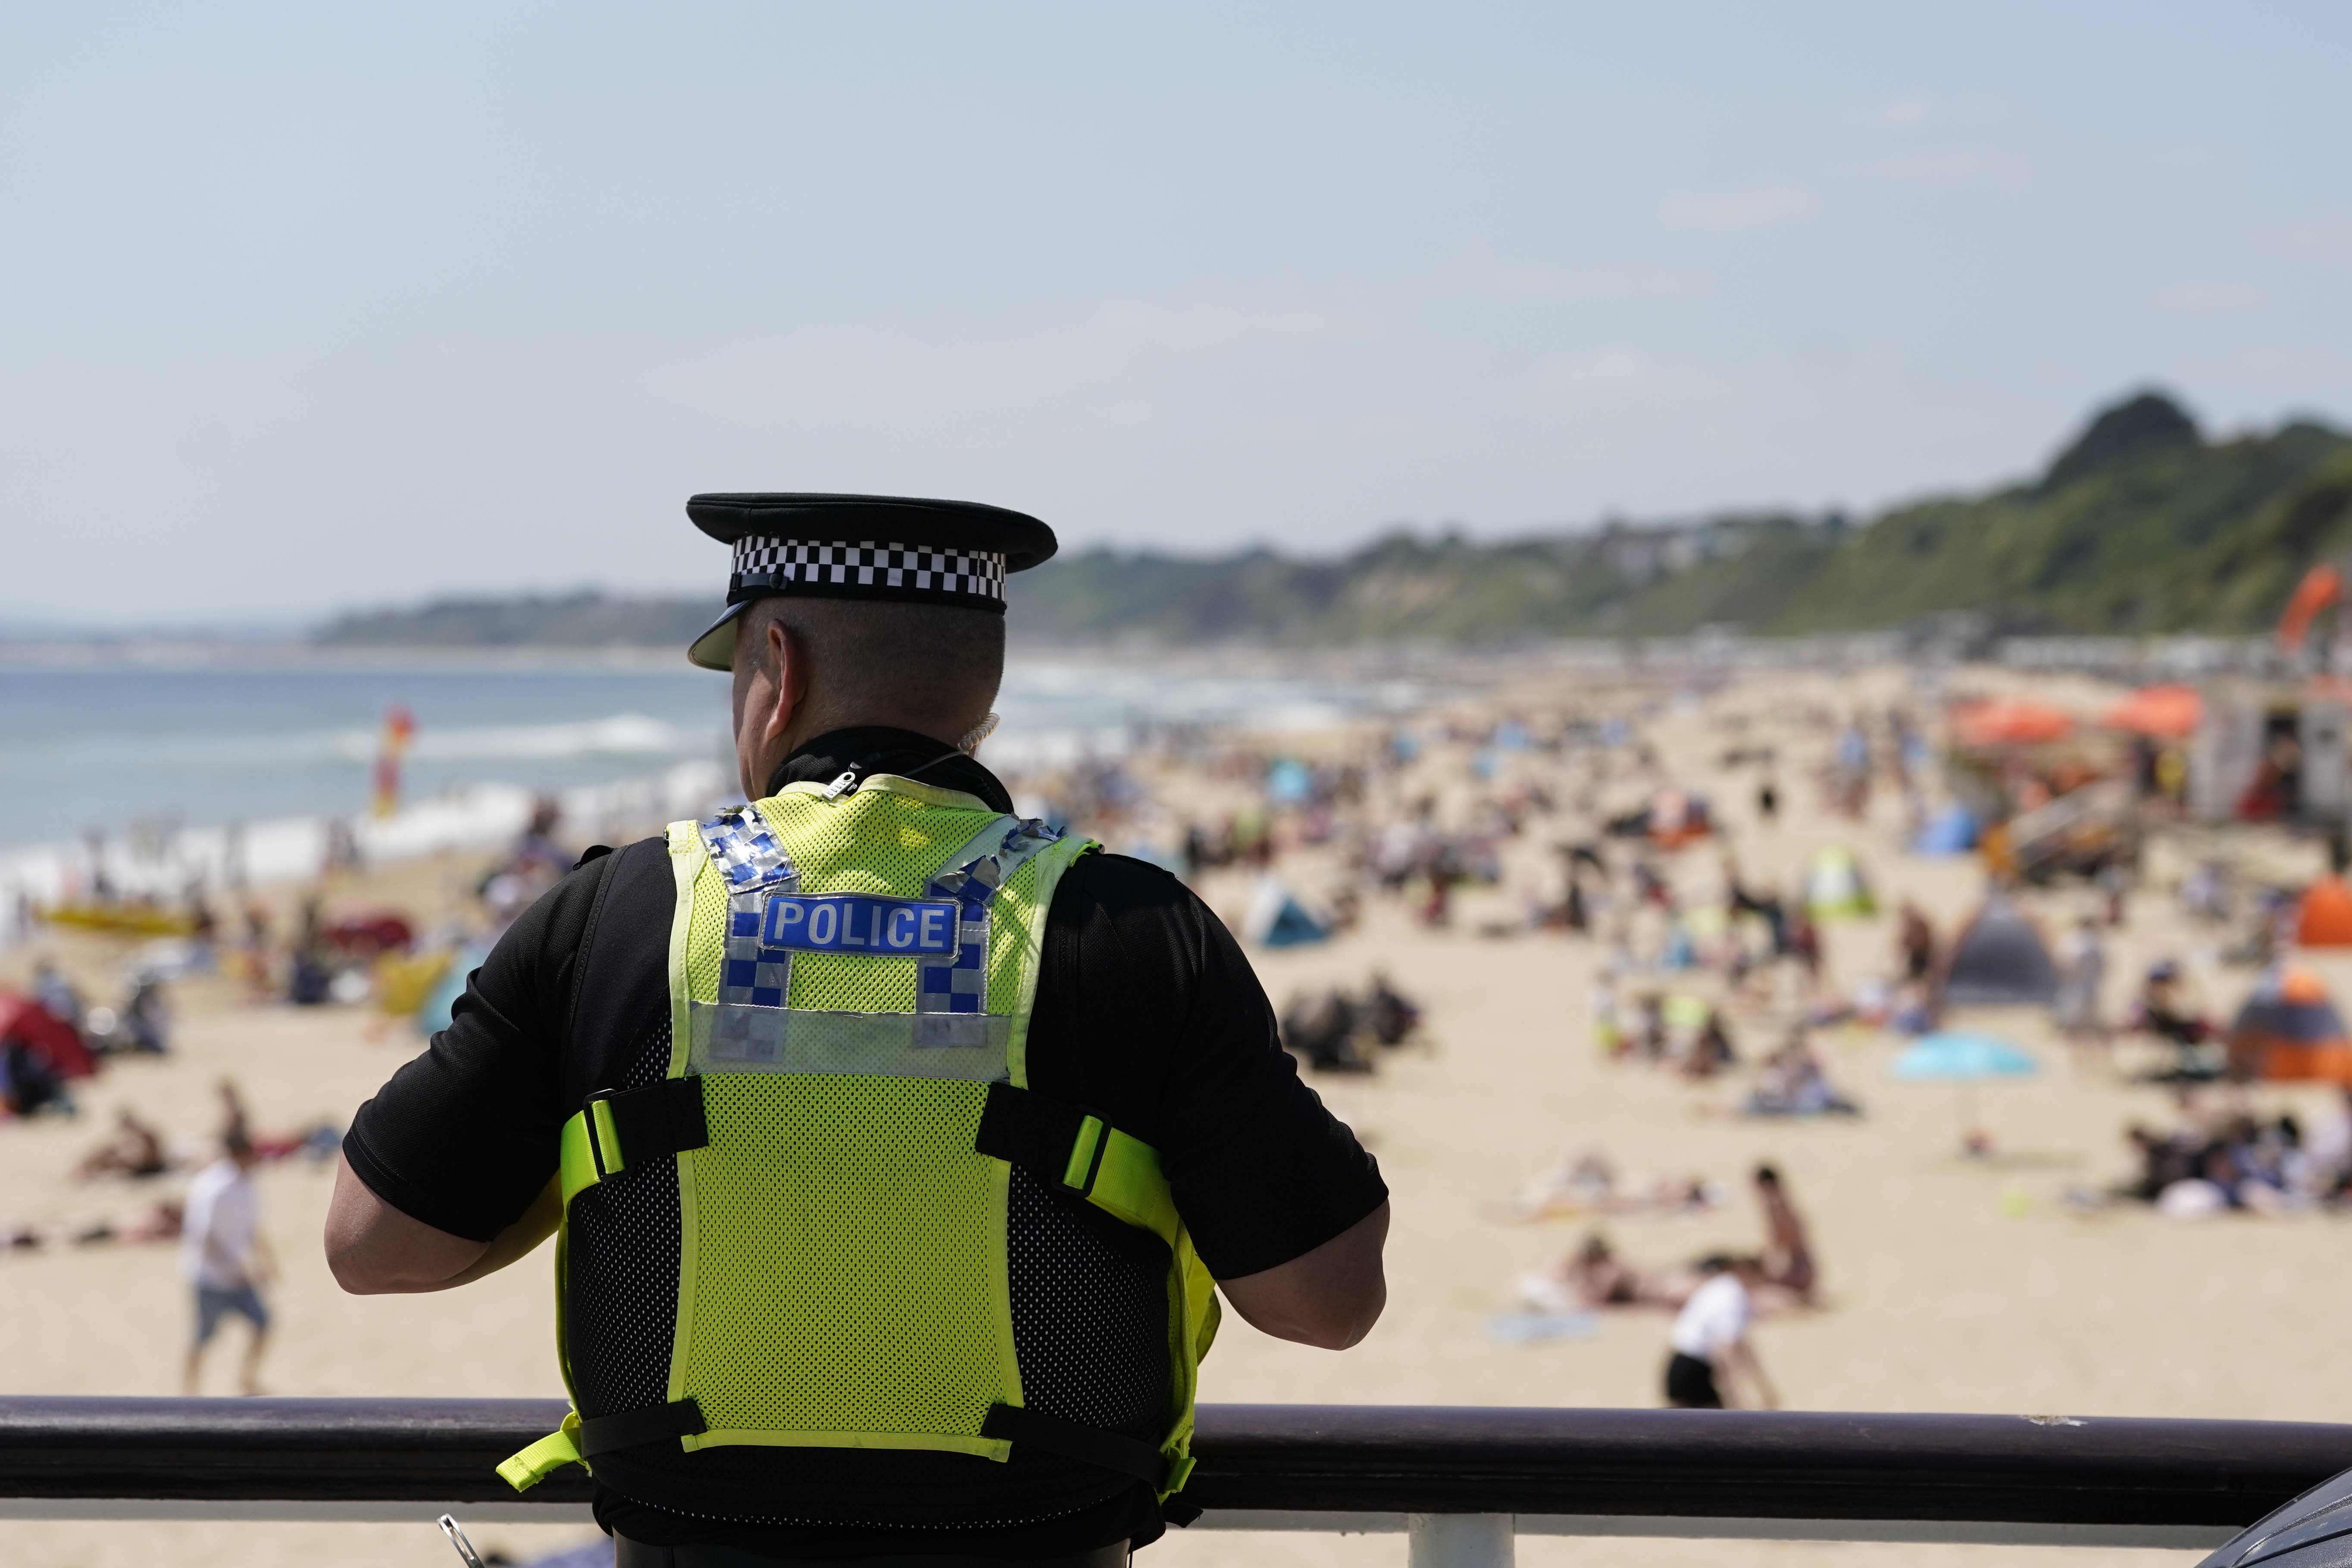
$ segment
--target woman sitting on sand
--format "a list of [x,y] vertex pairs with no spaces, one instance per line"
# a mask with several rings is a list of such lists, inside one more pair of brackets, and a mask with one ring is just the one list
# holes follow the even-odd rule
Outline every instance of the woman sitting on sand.
[[163,1173],[168,1166],[161,1137],[154,1129],[140,1121],[127,1106],[119,1110],[115,1132],[78,1164],[74,1173],[77,1179],[87,1180],[104,1175],[120,1175],[134,1179],[147,1178]]
[[1761,1281],[1789,1292],[1799,1303],[1811,1305],[1817,1280],[1817,1269],[1805,1224],[1793,1206],[1777,1169],[1769,1164],[1759,1164],[1752,1178],[1764,1214],[1768,1242],[1762,1263]]

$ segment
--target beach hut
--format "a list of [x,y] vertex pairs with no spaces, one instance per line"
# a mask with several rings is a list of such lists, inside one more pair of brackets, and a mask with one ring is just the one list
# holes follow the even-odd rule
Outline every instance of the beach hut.
[[1267,875],[1257,881],[1244,925],[1245,938],[1263,946],[1277,948],[1323,942],[1329,934],[1325,926],[1311,916],[1279,879]]
[[2314,882],[2300,900],[2295,942],[2303,947],[2352,947],[2352,890],[2339,875],[2329,874]]
[[1850,849],[1835,846],[1822,848],[1812,858],[1805,879],[1803,903],[1807,911],[1815,921],[1851,916],[1866,916],[1875,912],[1875,902],[1858,860]]
[[2352,1039],[2347,1039],[2344,1023],[2316,975],[2298,966],[2284,965],[2266,975],[2256,986],[2233,1022],[2227,1043],[2231,1077],[2274,1081],[2327,1081],[2352,1087]]
[[1946,1005],[2048,1005],[2054,1002],[2060,984],[2056,967],[2037,927],[2012,900],[1998,895],[1989,898],[1955,940],[1943,978],[1942,995]]

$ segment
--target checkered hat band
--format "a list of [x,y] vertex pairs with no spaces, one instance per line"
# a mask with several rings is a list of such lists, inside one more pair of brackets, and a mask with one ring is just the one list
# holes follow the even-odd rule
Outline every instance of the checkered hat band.
[[948,551],[872,542],[807,542],[751,535],[737,541],[733,547],[734,587],[786,583],[922,590],[982,596],[1003,601],[1006,557],[996,552]]

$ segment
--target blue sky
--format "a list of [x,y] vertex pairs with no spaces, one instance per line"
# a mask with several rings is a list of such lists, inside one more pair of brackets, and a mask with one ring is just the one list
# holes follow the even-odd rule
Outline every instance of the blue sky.
[[698,489],[835,489],[968,497],[1036,511],[1073,543],[1339,548],[1399,521],[1486,533],[1745,505],[1873,506],[2029,470],[2098,402],[2145,382],[2168,385],[2223,431],[2309,411],[2352,421],[2351,11],[2329,6],[122,6],[16,5],[0,16],[0,616],[94,621],[286,618],[459,589],[711,589],[724,565],[679,510]]

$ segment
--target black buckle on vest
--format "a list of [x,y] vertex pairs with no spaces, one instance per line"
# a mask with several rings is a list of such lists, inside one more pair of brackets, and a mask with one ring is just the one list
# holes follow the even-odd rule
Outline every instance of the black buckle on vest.
[[[991,1083],[974,1140],[974,1152],[1024,1167],[1056,1189],[1090,1195],[1102,1167],[1113,1125],[1108,1117],[1001,1081]],[[1099,1130],[1082,1185],[1074,1185],[1066,1180],[1071,1155],[1090,1120]]]
[[981,1435],[987,1438],[1005,1440],[1099,1467],[1143,1481],[1156,1491],[1165,1485],[1170,1470],[1170,1460],[1156,1447],[1117,1431],[1083,1425],[1027,1407],[1010,1406],[1000,1403],[992,1406],[982,1423]]
[[[699,1077],[669,1079],[631,1091],[601,1090],[590,1095],[583,1105],[591,1154],[601,1180],[653,1159],[709,1145],[709,1137]],[[602,1103],[619,1146],[608,1152],[598,1131],[598,1104]]]
[[690,1398],[673,1403],[596,1417],[583,1417],[580,1424],[578,1443],[583,1458],[659,1441],[664,1438],[700,1435],[709,1430],[697,1400]]
[[[1112,1130],[1108,1121],[1098,1114],[1082,1110],[1078,1133],[1083,1134],[1087,1122],[1091,1121],[1097,1130],[1091,1156],[1083,1184],[1072,1189],[1083,1196],[1091,1196],[1105,1159]],[[1066,1163],[1061,1182],[1067,1188]]]

